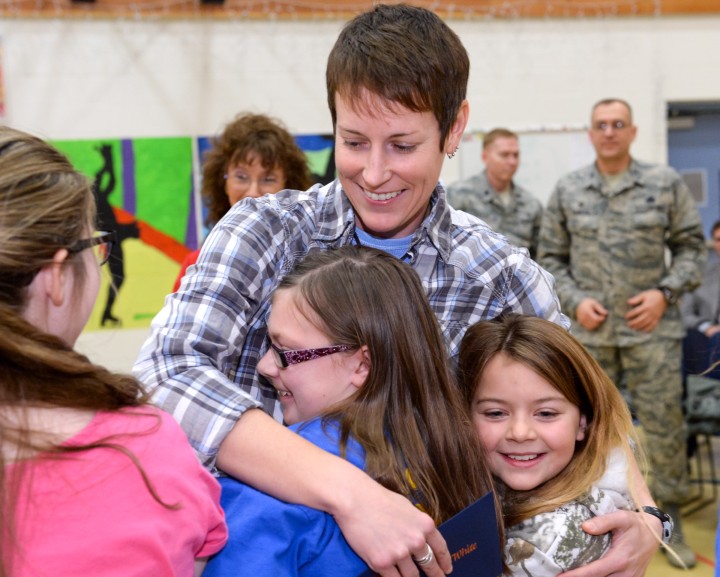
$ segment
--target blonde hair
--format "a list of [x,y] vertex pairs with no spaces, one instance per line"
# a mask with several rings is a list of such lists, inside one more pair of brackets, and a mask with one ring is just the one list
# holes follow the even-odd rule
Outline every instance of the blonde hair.
[[[565,469],[555,477],[531,491],[513,491],[504,486],[503,507],[506,525],[510,526],[541,513],[553,510],[564,504],[579,498],[603,475],[610,452],[616,448],[625,451],[629,463],[635,457],[642,459],[638,440],[628,407],[618,390],[588,351],[568,332],[558,325],[541,318],[523,315],[508,315],[489,321],[479,322],[468,329],[461,344],[459,362],[459,381],[469,407],[481,375],[490,359],[501,353],[531,369],[560,392],[584,414],[588,422],[584,440],[577,442],[574,457]],[[632,479],[627,479],[631,496],[635,498]]]

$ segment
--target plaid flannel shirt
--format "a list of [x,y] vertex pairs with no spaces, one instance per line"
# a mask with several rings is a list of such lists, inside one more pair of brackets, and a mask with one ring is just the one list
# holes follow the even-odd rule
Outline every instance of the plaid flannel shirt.
[[[178,292],[168,295],[164,306],[153,321],[150,336],[143,346],[133,372],[154,391],[154,402],[176,417],[205,465],[212,468],[219,445],[246,409],[260,407],[281,421],[281,411],[274,388],[255,372],[257,363],[267,349],[266,327],[271,296],[280,279],[311,249],[327,249],[353,243],[354,211],[338,181],[323,186],[317,185],[306,191],[286,191],[256,199],[246,199],[235,205],[213,229],[203,246],[197,265],[189,269]],[[507,311],[541,316],[569,327],[569,321],[560,311],[551,276],[530,259],[526,250],[514,247],[477,218],[453,209],[445,201],[445,191],[439,183],[431,198],[430,212],[412,238],[408,260],[418,273],[447,340],[450,354],[455,357],[465,329],[479,320],[493,318]]]

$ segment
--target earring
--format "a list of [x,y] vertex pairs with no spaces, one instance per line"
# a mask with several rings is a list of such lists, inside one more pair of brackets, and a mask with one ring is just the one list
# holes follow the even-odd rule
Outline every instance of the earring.
[[448,159],[453,159],[456,154],[459,148],[459,146],[458,145],[452,153],[447,153],[447,155]]

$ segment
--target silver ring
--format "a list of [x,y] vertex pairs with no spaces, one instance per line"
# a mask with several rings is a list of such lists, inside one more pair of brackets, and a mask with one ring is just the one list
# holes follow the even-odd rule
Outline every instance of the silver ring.
[[426,544],[427,550],[426,554],[420,558],[415,558],[413,555],[413,559],[417,565],[421,566],[425,566],[431,563],[434,559],[434,555],[432,550],[428,543]]

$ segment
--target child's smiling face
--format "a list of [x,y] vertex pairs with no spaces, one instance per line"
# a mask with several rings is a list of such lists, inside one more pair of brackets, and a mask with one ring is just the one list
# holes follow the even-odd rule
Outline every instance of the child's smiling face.
[[[271,347],[258,363],[258,372],[267,378],[277,390],[283,411],[284,421],[289,425],[308,420],[319,415],[327,409],[352,395],[367,379],[368,365],[363,348],[339,352],[282,367],[276,352]],[[268,324],[268,334],[272,344],[280,350],[284,351],[327,348],[336,345],[306,316],[306,312],[298,307],[298,291],[294,288],[277,290],[273,297]]]
[[562,393],[528,367],[500,352],[488,362],[475,390],[471,408],[473,420],[486,450],[492,472],[513,490],[523,491],[534,489],[560,473],[570,462],[574,454],[576,442],[585,439],[586,417]]

